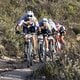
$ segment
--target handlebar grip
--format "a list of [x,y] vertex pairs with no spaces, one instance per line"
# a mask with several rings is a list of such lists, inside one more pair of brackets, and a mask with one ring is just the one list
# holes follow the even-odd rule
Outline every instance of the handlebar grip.
[[16,34],[20,34],[20,32],[18,31],[16,31]]

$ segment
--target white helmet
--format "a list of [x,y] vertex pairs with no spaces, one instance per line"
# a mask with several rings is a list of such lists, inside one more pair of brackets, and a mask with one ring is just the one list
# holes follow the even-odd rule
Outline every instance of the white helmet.
[[52,19],[47,20],[50,22],[53,22]]
[[33,11],[27,11],[27,17],[33,17],[34,15]]
[[45,23],[49,21],[48,20],[47,18],[43,18],[42,20],[44,24],[45,21]]

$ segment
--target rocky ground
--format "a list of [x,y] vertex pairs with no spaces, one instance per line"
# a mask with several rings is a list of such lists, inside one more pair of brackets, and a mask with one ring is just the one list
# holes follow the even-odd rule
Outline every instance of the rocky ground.
[[33,80],[34,79],[30,79],[33,72],[34,71],[36,71],[40,66],[41,68],[42,64],[37,62],[36,61],[34,65],[33,63],[33,66],[29,68],[27,68],[26,62],[23,62],[17,59],[13,59],[6,57],[3,58],[5,59],[0,59],[0,80],[27,80],[25,79],[29,80]]

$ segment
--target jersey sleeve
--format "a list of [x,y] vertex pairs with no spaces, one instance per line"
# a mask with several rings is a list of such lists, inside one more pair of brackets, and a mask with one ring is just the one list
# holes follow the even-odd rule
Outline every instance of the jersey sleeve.
[[23,26],[21,25],[25,22],[23,21],[26,21],[27,17],[26,18],[26,14],[24,15],[18,20],[17,24],[20,26]]
[[24,20],[22,20],[18,23],[19,27],[20,25],[21,27],[24,22]]

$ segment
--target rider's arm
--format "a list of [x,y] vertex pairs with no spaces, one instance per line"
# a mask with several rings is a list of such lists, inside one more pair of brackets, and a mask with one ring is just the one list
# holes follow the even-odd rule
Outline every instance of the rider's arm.
[[64,34],[66,34],[66,29],[63,25],[64,29]]
[[19,27],[21,27],[17,24],[15,28],[15,31],[18,35],[20,32],[19,31]]
[[33,17],[35,28],[36,30],[39,29],[39,23],[36,17]]
[[63,33],[66,34],[66,30],[64,26],[62,26],[63,28]]
[[20,34],[19,33],[19,29],[22,25],[24,22],[24,20],[22,20],[18,22],[15,28],[16,33]]
[[66,35],[66,30],[64,30],[64,34]]
[[37,20],[35,21],[36,31],[39,27],[39,24]]

